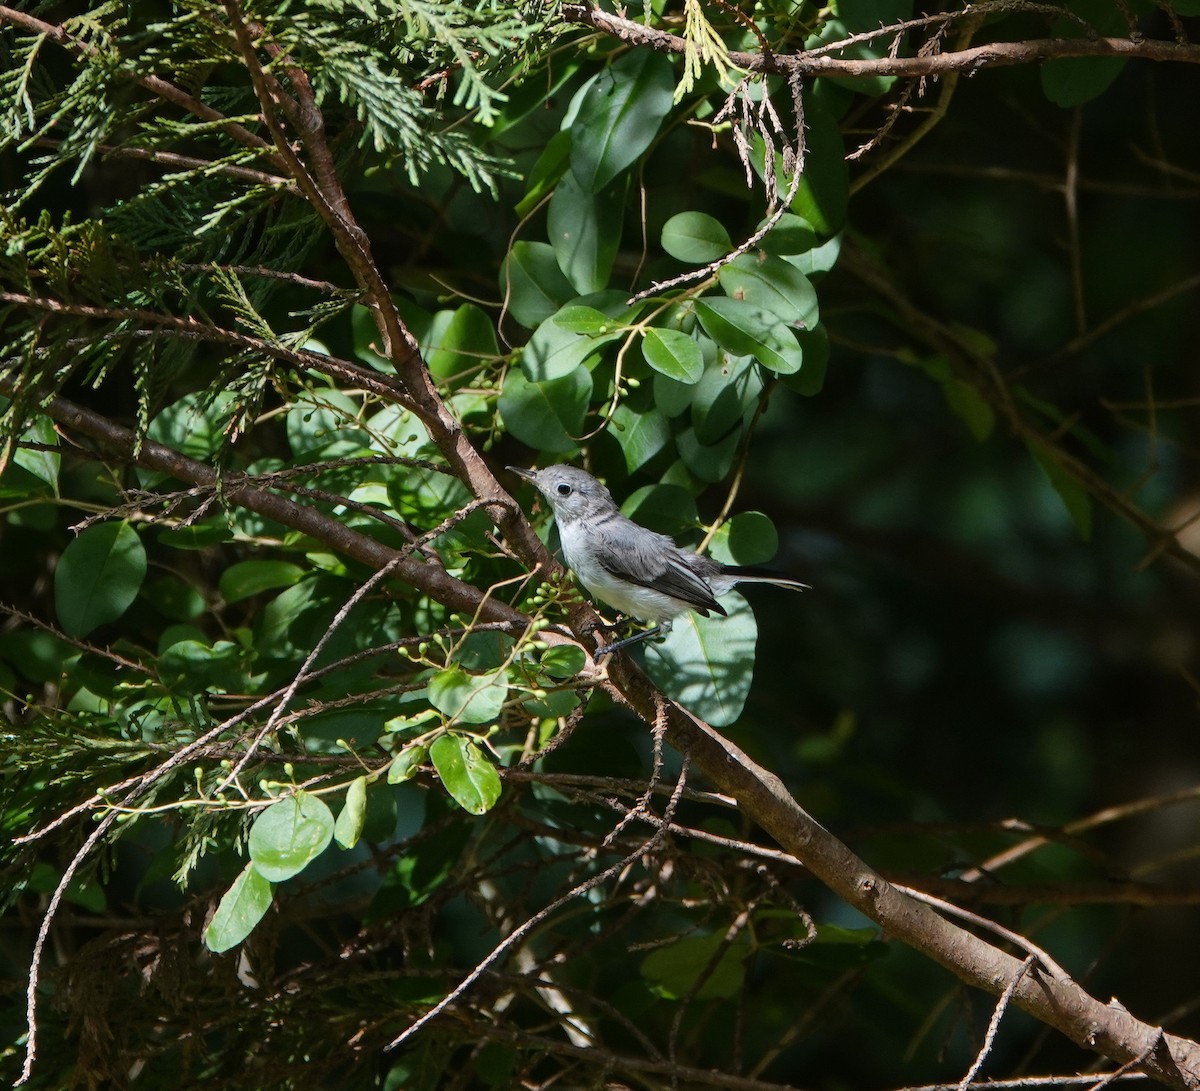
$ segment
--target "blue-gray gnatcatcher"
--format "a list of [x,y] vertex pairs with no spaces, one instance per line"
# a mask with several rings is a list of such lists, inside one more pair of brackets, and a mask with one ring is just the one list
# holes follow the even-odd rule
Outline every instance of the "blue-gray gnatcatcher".
[[532,482],[549,501],[558,525],[562,547],[568,566],[590,595],[636,619],[654,622],[656,627],[598,649],[598,657],[655,635],[668,632],[674,618],[687,610],[727,615],[717,599],[741,582],[757,582],[800,591],[809,587],[794,579],[753,569],[724,565],[708,557],[678,547],[671,538],[642,527],[621,514],[608,489],[588,473],[572,466],[557,465],[542,469],[507,468]]

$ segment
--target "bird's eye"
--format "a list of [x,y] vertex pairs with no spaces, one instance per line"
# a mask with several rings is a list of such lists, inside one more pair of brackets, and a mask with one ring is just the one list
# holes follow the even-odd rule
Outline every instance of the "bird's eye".
[[556,488],[557,493],[561,496],[565,497],[571,494],[572,488],[568,483],[560,483]]

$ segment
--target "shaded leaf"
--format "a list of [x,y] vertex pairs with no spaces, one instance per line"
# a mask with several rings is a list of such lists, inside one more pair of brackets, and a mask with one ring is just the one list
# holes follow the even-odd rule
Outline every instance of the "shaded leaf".
[[665,641],[648,644],[645,656],[645,671],[663,691],[713,726],[727,726],[737,721],[748,696],[752,680],[757,636],[757,626],[749,604],[735,591],[722,597],[721,603],[728,613],[727,617],[703,617],[692,612],[678,617]]
[[146,553],[136,532],[126,523],[112,522],[88,527],[66,547],[59,560],[54,577],[55,604],[60,624],[68,635],[82,638],[98,626],[121,617],[134,601],[141,586],[147,569]]

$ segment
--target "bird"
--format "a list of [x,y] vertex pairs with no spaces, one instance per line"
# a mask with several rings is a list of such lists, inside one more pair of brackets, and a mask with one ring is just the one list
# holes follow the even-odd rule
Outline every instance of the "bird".
[[754,568],[725,565],[709,557],[677,546],[673,539],[635,523],[620,512],[608,488],[585,470],[567,465],[554,465],[541,469],[510,466],[506,468],[533,483],[549,503],[556,520],[566,563],[589,594],[616,610],[644,622],[653,622],[655,627],[597,649],[598,658],[652,637],[665,637],[676,617],[690,610],[704,616],[728,614],[717,599],[739,583],[762,583],[792,590],[808,590],[810,586],[792,578]]

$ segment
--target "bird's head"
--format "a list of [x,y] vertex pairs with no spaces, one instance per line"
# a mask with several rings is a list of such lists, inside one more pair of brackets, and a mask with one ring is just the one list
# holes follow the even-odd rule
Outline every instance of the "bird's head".
[[584,470],[566,465],[555,465],[542,469],[532,469],[511,466],[506,468],[532,482],[546,498],[560,523],[571,521],[614,508],[615,504],[608,489]]

